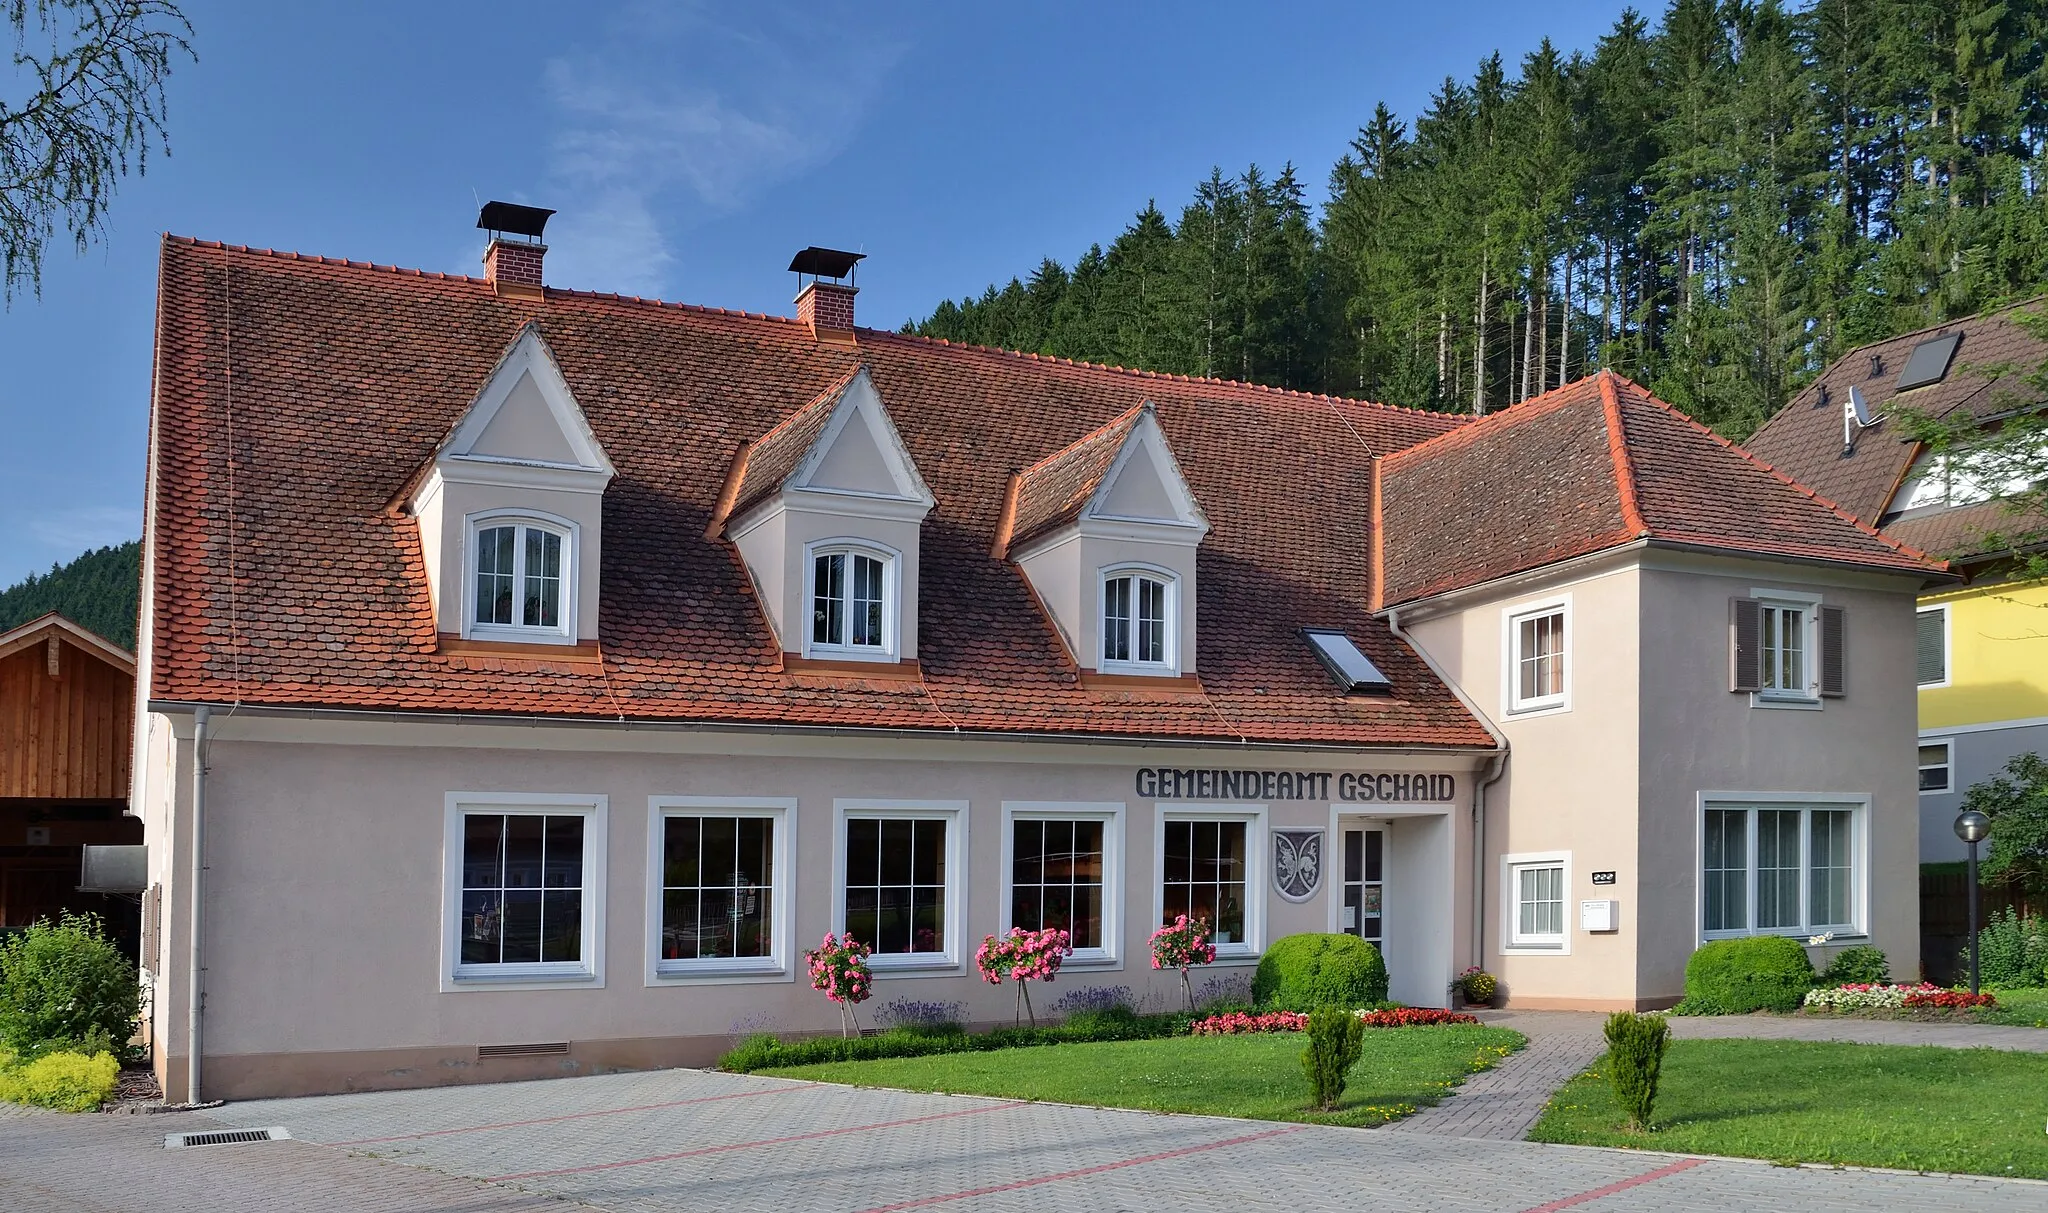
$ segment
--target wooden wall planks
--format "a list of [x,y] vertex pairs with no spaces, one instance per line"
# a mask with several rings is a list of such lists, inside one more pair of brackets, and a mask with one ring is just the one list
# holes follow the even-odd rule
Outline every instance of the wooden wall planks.
[[60,645],[58,677],[49,675],[46,646],[39,644],[0,659],[0,797],[126,799],[129,789],[134,687],[134,677],[67,641]]

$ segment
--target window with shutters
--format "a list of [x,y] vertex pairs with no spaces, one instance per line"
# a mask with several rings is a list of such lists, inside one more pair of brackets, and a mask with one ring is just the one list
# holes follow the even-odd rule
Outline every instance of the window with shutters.
[[1918,685],[1924,689],[1949,686],[1949,609],[1945,604],[1920,609],[1916,616],[1916,668]]
[[1569,707],[1569,625],[1571,605],[1569,597],[1511,607],[1504,611],[1506,666],[1506,711],[1511,714],[1563,711]]
[[1700,918],[1703,935],[1709,938],[1762,934],[1805,936],[1829,932],[1847,936],[1862,933],[1863,918],[1867,801],[1816,797],[1809,801],[1746,803],[1705,800],[1702,807],[1700,867]]
[[1756,703],[1818,706],[1820,699],[1846,694],[1847,644],[1845,609],[1822,604],[1817,597],[1779,591],[1768,596],[1759,591],[1755,597],[1731,600],[1731,690],[1751,693]]
[[1953,792],[1953,740],[1922,741],[1918,747],[1918,790],[1924,794]]

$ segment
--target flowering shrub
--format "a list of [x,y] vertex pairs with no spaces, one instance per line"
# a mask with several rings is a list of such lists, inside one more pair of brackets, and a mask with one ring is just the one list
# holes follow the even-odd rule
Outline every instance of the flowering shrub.
[[1491,1002],[1497,990],[1497,979],[1476,965],[1464,970],[1457,979],[1457,984],[1467,1002],[1474,1004],[1486,1004]]
[[1481,1022],[1477,1017],[1463,1013],[1431,1008],[1411,1008],[1404,1007],[1382,1010],[1362,1010],[1356,1013],[1367,1028],[1388,1027],[1434,1026],[1460,1024],[1477,1024]]
[[1096,1015],[1122,1010],[1135,1011],[1136,1007],[1131,986],[1085,986],[1073,990],[1054,1002],[1050,1009],[1053,1014],[1062,1018],[1069,1018],[1076,1015]]
[[1174,923],[1158,928],[1149,937],[1152,966],[1155,971],[1170,968],[1179,970],[1188,1012],[1195,1011],[1195,1001],[1188,975],[1190,966],[1210,964],[1215,958],[1215,949],[1211,941],[1209,924],[1203,919],[1190,920],[1186,914],[1180,914]]
[[1287,1011],[1275,1011],[1258,1014],[1234,1012],[1216,1015],[1194,1021],[1189,1027],[1192,1035],[1224,1035],[1305,1030],[1308,1015]]
[[820,991],[841,1009],[843,1036],[859,1030],[853,1007],[872,995],[872,976],[867,962],[872,948],[855,940],[850,934],[839,938],[829,933],[824,936],[819,948],[804,952],[813,988]]
[[999,985],[1007,979],[1017,983],[1021,1005],[1035,1027],[1035,1015],[1030,1006],[1027,983],[1034,980],[1052,981],[1060,968],[1063,958],[1072,951],[1068,932],[1055,928],[1030,932],[1014,926],[1006,937],[986,936],[975,955],[975,964],[986,982]]
[[1924,981],[1915,985],[1890,985],[1851,983],[1811,991],[1805,996],[1804,1005],[1809,1009],[1834,1011],[1924,1009],[1970,1009],[1997,1005],[1991,995],[1972,995],[1966,992],[1949,990]]
[[873,1014],[877,1024],[886,1028],[907,1028],[931,1030],[940,1030],[959,1025],[964,1019],[965,1004],[961,1002],[925,1001],[906,998],[899,998],[880,1005]]

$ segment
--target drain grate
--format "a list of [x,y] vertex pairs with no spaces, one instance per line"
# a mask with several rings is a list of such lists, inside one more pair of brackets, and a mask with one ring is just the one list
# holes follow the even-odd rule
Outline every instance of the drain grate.
[[568,1054],[569,1042],[544,1042],[539,1043],[492,1045],[480,1045],[477,1050],[478,1059],[555,1055]]
[[166,1135],[164,1148],[183,1148],[292,1139],[288,1130],[282,1127],[271,1127],[266,1129],[212,1131]]

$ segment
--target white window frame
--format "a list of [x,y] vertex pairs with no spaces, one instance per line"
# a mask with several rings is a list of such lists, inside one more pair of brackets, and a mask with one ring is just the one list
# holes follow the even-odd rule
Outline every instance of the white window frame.
[[[842,660],[896,662],[900,646],[900,594],[902,555],[896,549],[869,539],[843,536],[807,542],[803,548],[803,596],[801,602],[800,626],[803,656]],[[882,611],[883,643],[880,647],[816,642],[813,638],[813,617],[816,595],[816,564],[819,557],[841,554],[878,559],[883,564]]]
[[942,820],[947,822],[946,866],[945,951],[937,953],[889,954],[875,952],[868,961],[876,979],[895,976],[911,977],[966,972],[964,959],[972,950],[965,948],[967,881],[969,802],[964,800],[912,800],[838,797],[834,803],[834,831],[831,884],[831,930],[836,936],[845,934],[847,822],[858,819],[888,820],[893,819]]
[[[1802,672],[1805,690],[1761,688],[1750,696],[1751,706],[1816,710],[1822,707],[1819,664],[1819,608],[1822,602],[1821,595],[1778,589],[1752,589],[1751,597],[1758,600],[1763,610],[1796,610],[1800,612]],[[1759,646],[1763,645],[1764,629],[1760,623],[1758,637]]]
[[[1528,717],[1569,712],[1571,707],[1574,632],[1572,595],[1567,594],[1542,600],[1518,604],[1502,609],[1503,692],[1502,699],[1506,716]],[[1520,626],[1524,620],[1553,614],[1562,616],[1562,689],[1556,694],[1523,698],[1520,694],[1520,667],[1521,663]]]
[[[1177,677],[1180,673],[1180,575],[1171,569],[1151,564],[1127,562],[1098,569],[1095,604],[1097,671],[1109,674]],[[1106,589],[1108,582],[1123,577],[1144,577],[1163,584],[1163,615],[1162,662],[1111,660],[1104,656],[1108,650],[1108,630],[1106,614]],[[1133,596],[1133,651],[1136,651],[1137,603]]]
[[998,935],[1006,935],[1013,926],[1015,822],[1022,821],[1100,821],[1103,827],[1102,947],[1076,949],[1065,960],[1065,966],[1110,969],[1122,969],[1121,944],[1125,896],[1125,802],[1004,801],[1002,805],[1002,828],[1000,854]]
[[[601,794],[450,791],[444,797],[442,941],[439,990],[449,992],[501,989],[603,989],[608,798]],[[462,965],[460,948],[464,815],[472,813],[584,816],[582,937],[580,961],[479,965]]]
[[[1706,940],[1774,935],[1803,939],[1831,931],[1839,941],[1868,937],[1870,872],[1870,796],[1859,794],[1712,791],[1700,793],[1695,813],[1695,849],[1692,863],[1696,938]],[[1756,810],[1801,809],[1798,902],[1803,920],[1810,911],[1811,877],[1811,811],[1847,811],[1851,813],[1851,923],[1834,924],[1809,923],[1766,929],[1755,927],[1757,883]],[[1707,931],[1704,920],[1704,846],[1705,814],[1710,810],[1747,810],[1744,895],[1746,928]]]
[[1256,960],[1263,952],[1266,936],[1266,889],[1269,878],[1268,807],[1264,804],[1222,804],[1164,801],[1155,803],[1153,818],[1153,853],[1151,925],[1145,929],[1148,936],[1162,924],[1164,905],[1165,826],[1170,821],[1236,820],[1246,824],[1246,873],[1245,940],[1214,945],[1218,962]]
[[1949,603],[1939,603],[1916,608],[1916,658],[1917,654],[1917,625],[1919,616],[1938,613],[1941,621],[1943,675],[1941,679],[1933,682],[1916,683],[1918,690],[1925,690],[1945,688],[1952,685],[1953,673],[1952,617]]
[[1944,752],[1944,760],[1938,765],[1945,775],[1943,787],[1936,789],[1919,788],[1919,795],[1939,795],[1950,794],[1955,791],[1955,739],[1946,737],[1934,738],[1922,737],[1916,743],[1916,766],[1918,771],[1936,769],[1933,765],[1917,763],[1917,749],[1921,747],[1941,747]]
[[[573,643],[578,635],[576,612],[579,587],[580,527],[574,520],[526,509],[503,508],[483,511],[465,516],[461,636],[466,639],[491,639],[551,643]],[[480,554],[479,533],[483,530],[507,525],[533,528],[559,535],[564,546],[559,627],[482,623],[476,621],[477,566]],[[524,543],[514,541],[515,606],[521,599],[525,560]]]
[[[797,799],[776,797],[675,795],[649,797],[646,878],[645,984],[650,987],[703,982],[735,983],[795,980],[792,965],[794,878],[792,866]],[[772,955],[758,958],[704,958],[665,960],[661,956],[664,903],[665,822],[674,817],[764,818],[774,823],[771,850],[774,880],[770,897]]]
[[[1502,895],[1501,952],[1506,955],[1554,956],[1570,955],[1573,930],[1571,911],[1573,903],[1572,854],[1569,850],[1507,854],[1502,856],[1500,863]],[[1523,936],[1519,929],[1520,894],[1518,875],[1524,869],[1553,867],[1561,870],[1561,932],[1556,936]]]

